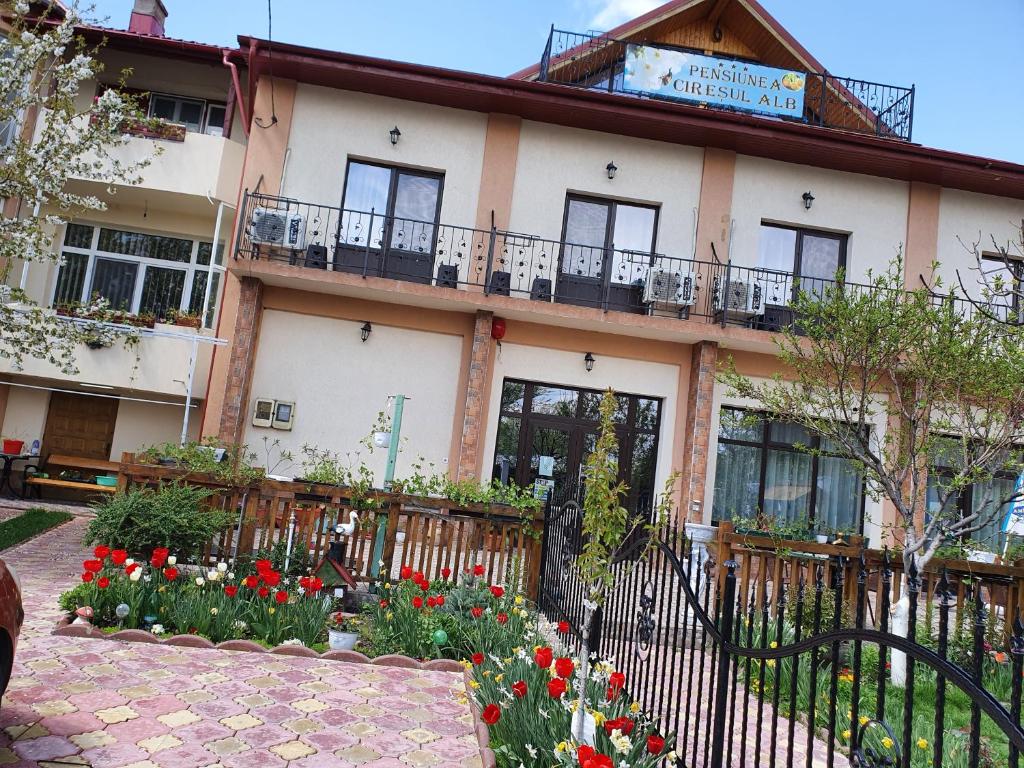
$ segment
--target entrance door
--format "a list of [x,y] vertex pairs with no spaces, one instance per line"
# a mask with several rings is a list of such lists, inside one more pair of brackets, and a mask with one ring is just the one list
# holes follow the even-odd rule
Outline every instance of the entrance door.
[[621,203],[615,201],[569,196],[567,200],[559,276],[558,297],[562,302],[634,312],[642,312],[642,290],[654,251],[657,216],[657,208]]
[[59,392],[52,392],[50,399],[41,450],[44,457],[54,454],[65,454],[85,458],[109,460],[119,401],[115,399]]

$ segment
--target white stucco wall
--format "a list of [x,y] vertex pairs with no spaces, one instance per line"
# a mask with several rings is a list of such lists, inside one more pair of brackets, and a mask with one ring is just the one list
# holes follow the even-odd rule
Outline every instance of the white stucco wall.
[[22,440],[29,447],[34,440],[42,440],[50,392],[13,386],[9,390],[7,405],[2,427],[0,427],[0,436],[11,439]]
[[610,387],[619,392],[661,398],[662,403],[655,489],[660,491],[672,470],[672,451],[674,440],[682,440],[682,436],[673,434],[679,395],[678,388],[679,366],[613,357],[602,354],[598,355],[593,371],[588,373],[584,367],[581,353],[504,342],[495,361],[485,440],[482,447],[484,457],[483,480],[489,479],[491,474],[501,400],[502,384],[506,378],[539,381],[549,385],[560,385],[602,390]]
[[[703,163],[703,149],[525,121],[521,128],[509,230],[553,240],[561,238],[567,192],[590,195],[660,206],[656,249],[667,256],[690,258],[693,252],[694,209],[698,207]],[[606,166],[613,161],[617,167],[615,178],[608,180]]]
[[937,249],[937,259],[940,263],[939,272],[944,284],[960,289],[956,273],[959,269],[965,287],[980,299],[981,289],[978,283],[977,262],[971,250],[976,242],[981,253],[998,254],[993,237],[1000,248],[1008,248],[1009,255],[1024,258],[1020,243],[1022,220],[1024,216],[1024,201],[943,188],[940,197]]
[[[304,202],[338,207],[342,200],[347,162],[349,158],[416,168],[444,173],[441,214],[441,223],[472,228],[475,222],[486,132],[487,115],[483,114],[304,84],[298,84],[281,195]],[[397,125],[402,137],[396,146],[391,145],[389,131]]]
[[[728,386],[716,381],[713,392],[713,401],[708,452],[705,494],[703,509],[704,523],[710,524],[712,519],[715,488],[721,408],[725,405],[755,410],[759,408],[759,402],[752,399],[738,396],[731,392]],[[881,546],[883,512],[881,499],[873,499],[870,494],[865,494],[864,511],[864,529],[863,534],[871,547],[877,548]],[[887,427],[884,411],[872,423],[871,431],[876,439],[881,439]],[[753,381],[758,381],[758,377],[752,377]]]
[[[183,421],[183,406],[175,405],[163,405],[122,400],[119,404],[112,444],[110,459],[115,461],[119,460],[123,452],[136,452],[145,447],[170,442],[177,444],[180,438]],[[188,437],[193,440],[198,439],[199,427],[199,420],[198,408],[193,407],[190,417]]]
[[[733,235],[730,256],[734,265],[758,267],[760,224],[765,222],[810,228],[848,234],[847,257],[847,279],[852,282],[865,282],[866,270],[883,271],[906,240],[906,227],[910,186],[905,182],[739,155],[737,159],[732,201]],[[805,210],[802,194],[810,190],[815,198],[811,210]]]
[[[249,403],[245,407],[245,442],[263,458],[263,438],[280,439],[282,446],[297,455],[294,468],[279,468],[278,473],[300,475],[301,449],[305,443],[342,454],[363,450],[363,460],[373,469],[378,485],[382,482],[387,451],[379,448],[369,456],[358,442],[370,432],[378,412],[385,408],[388,396],[401,393],[410,398],[405,407],[402,429],[402,451],[398,459],[397,476],[409,475],[411,463],[420,456],[434,463],[438,472],[447,471],[461,360],[462,336],[401,329],[374,322],[371,337],[365,343],[360,340],[361,323],[268,310],[263,317]],[[296,403],[293,431],[251,427],[253,402],[259,396]]]

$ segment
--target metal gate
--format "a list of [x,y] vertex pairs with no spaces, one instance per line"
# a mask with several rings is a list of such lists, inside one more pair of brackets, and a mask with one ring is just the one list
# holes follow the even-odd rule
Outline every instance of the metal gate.
[[[994,623],[1011,619],[986,615],[980,583],[956,586],[973,591],[969,617],[950,618],[953,585],[943,575],[934,594],[936,610],[923,611],[918,574],[911,568],[903,584],[910,629],[905,638],[891,632],[889,597],[894,577],[886,559],[877,567],[811,556],[799,572],[781,566],[771,587],[751,586],[748,594],[739,594],[736,562],[713,564],[706,550],[678,531],[667,530],[640,561],[647,541],[628,541],[618,554],[616,588],[592,618],[590,652],[612,660],[626,675],[632,697],[659,721],[662,732],[675,734],[677,764],[698,768],[889,766],[908,768],[1018,768],[1024,741],[1021,719],[1024,625],[1014,616],[1001,676],[992,676],[995,653],[985,640]],[[551,621],[566,620],[579,634],[583,594],[573,563],[581,545],[579,500],[571,498],[551,502],[546,526],[539,607]],[[894,686],[893,675],[905,666],[906,688]],[[844,573],[854,573],[855,584],[844,584]]]

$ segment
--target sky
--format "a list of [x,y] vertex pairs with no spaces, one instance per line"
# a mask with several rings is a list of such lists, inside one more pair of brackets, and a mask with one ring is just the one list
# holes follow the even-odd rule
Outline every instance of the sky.
[[[1024,0],[761,0],[762,5],[830,71],[838,75],[900,86],[916,85],[913,140],[924,145],[1024,164],[1024,99],[1021,95],[1019,73],[1024,65]],[[656,0],[424,0],[272,0],[273,40],[494,75],[506,75],[539,60],[551,25],[571,31],[605,30],[661,4]],[[168,36],[233,46],[238,34],[268,37],[267,0],[163,0],[169,12],[166,28]],[[113,27],[126,28],[134,0],[92,0],[96,14]]]

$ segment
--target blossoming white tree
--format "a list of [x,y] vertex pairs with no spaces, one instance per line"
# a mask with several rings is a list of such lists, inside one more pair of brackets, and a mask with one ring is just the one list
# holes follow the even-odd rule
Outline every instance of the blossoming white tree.
[[8,3],[0,2],[0,10],[7,6],[11,28],[0,39],[0,201],[7,201],[0,211],[0,355],[20,367],[26,358],[45,359],[66,373],[75,373],[74,351],[78,343],[96,332],[93,328],[56,317],[28,296],[14,267],[20,263],[59,261],[51,246],[58,227],[76,215],[105,209],[105,203],[96,196],[76,192],[67,186],[70,178],[113,185],[138,183],[148,161],[122,163],[111,150],[129,141],[124,127],[142,119],[135,101],[116,87],[107,89],[83,110],[75,101],[83,86],[96,80],[103,67],[97,59],[98,46],[89,46],[75,30],[83,21],[76,7],[66,8],[62,16],[37,17],[30,14],[29,3],[19,0],[11,10]]

